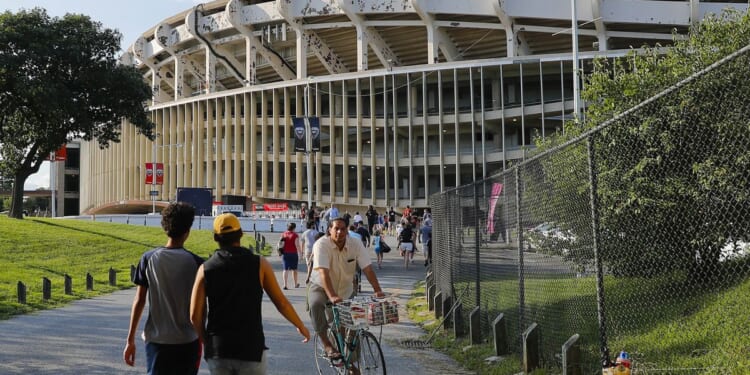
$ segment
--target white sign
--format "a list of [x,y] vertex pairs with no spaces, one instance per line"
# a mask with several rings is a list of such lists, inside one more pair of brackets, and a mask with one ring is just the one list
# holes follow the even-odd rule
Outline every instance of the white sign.
[[235,213],[235,215],[241,215],[244,210],[244,206],[242,205],[214,205],[212,211],[213,216],[215,216],[228,212]]

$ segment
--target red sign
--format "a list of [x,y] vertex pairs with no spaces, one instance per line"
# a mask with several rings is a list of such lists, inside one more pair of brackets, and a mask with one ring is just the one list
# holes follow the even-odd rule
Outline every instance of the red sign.
[[[156,180],[155,185],[162,185],[163,183],[164,172],[163,167],[163,163],[156,163]],[[153,184],[153,163],[146,163],[146,171],[145,184]]]
[[44,160],[55,161],[65,161],[67,156],[67,150],[65,145],[64,145],[54,152],[48,157]]
[[264,211],[287,211],[289,210],[288,205],[287,203],[271,203],[267,204],[263,204],[263,207]]

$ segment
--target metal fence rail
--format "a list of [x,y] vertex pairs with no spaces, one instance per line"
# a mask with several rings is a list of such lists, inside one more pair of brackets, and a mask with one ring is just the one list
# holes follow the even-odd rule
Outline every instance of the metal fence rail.
[[[542,327],[542,361],[546,367],[560,367],[560,347],[572,334],[580,334],[586,374],[598,370],[611,356],[610,351],[629,350],[642,370],[683,369],[693,366],[678,358],[691,357],[704,368],[723,373],[742,349],[724,347],[725,342],[741,342],[747,331],[736,329],[736,336],[715,342],[692,329],[680,330],[680,325],[722,294],[750,287],[750,103],[750,59],[747,47],[575,139],[525,161],[491,178],[431,196],[434,227],[433,272],[437,289],[446,298],[459,298],[459,291],[469,288],[461,300],[464,312],[479,306],[483,333],[491,332],[489,325],[501,312],[506,318],[511,350],[520,354],[522,332],[533,322]],[[637,339],[648,333],[666,335],[675,342],[661,346],[646,345]]]

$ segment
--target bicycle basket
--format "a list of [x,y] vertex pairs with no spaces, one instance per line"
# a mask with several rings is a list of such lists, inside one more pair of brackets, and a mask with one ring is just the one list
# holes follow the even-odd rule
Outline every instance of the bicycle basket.
[[392,300],[378,301],[365,301],[351,300],[340,303],[334,306],[338,313],[340,325],[347,328],[354,329],[365,328],[369,326],[378,326],[386,324],[395,323],[399,322],[398,311],[398,303]]

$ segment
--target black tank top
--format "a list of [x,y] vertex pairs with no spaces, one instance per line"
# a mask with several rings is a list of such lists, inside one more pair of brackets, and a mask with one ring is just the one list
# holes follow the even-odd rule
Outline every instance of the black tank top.
[[260,258],[248,249],[240,248],[219,249],[204,263],[205,285],[207,300],[207,321],[205,338],[205,358],[233,359],[260,362],[266,346],[262,325],[261,307],[263,292],[260,282]]

